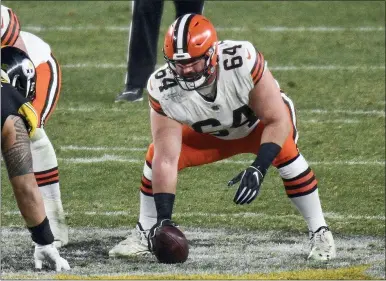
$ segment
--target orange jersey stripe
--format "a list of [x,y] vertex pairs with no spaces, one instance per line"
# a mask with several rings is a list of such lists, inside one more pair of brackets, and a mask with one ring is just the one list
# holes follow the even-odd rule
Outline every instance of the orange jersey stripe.
[[151,186],[152,184],[153,183],[146,178],[147,177],[142,176],[142,182],[146,185]]
[[263,74],[264,68],[264,59],[262,54],[260,53],[258,53],[259,61],[258,63],[260,64],[258,70],[256,74],[257,75],[253,77],[254,84],[258,83],[258,80],[259,82]]
[[152,108],[158,113],[162,115],[166,116],[166,115],[163,110],[158,100],[155,99],[149,95],[149,103]]
[[55,181],[59,181],[59,176],[51,178],[44,180],[37,180],[38,185],[40,185],[46,183]]
[[17,17],[15,13],[10,9],[8,11],[9,15],[9,19],[10,21],[8,27],[3,35],[1,39],[1,45],[4,46],[6,45],[13,46],[17,39],[19,35],[20,31],[20,25]]
[[36,175],[35,173],[35,178],[38,179],[40,179],[50,177],[54,175],[58,175],[58,170],[54,170],[54,171],[42,174],[41,174]]
[[263,55],[259,52],[258,51],[256,55],[256,59],[255,63],[250,72],[252,77],[252,79],[255,85],[259,82],[262,76],[264,69],[264,59]]
[[141,191],[142,191],[147,194],[151,194],[152,196],[153,192],[152,189],[144,187],[145,186],[141,185]]
[[289,187],[301,184],[311,179],[314,175],[315,174],[311,171],[306,175],[304,176],[299,179],[293,181],[285,182],[284,183],[285,186],[288,187]]
[[315,178],[311,183],[303,187],[297,189],[289,190],[286,189],[286,191],[287,195],[291,195],[305,192],[312,189],[313,188],[314,188],[317,183],[317,181]]

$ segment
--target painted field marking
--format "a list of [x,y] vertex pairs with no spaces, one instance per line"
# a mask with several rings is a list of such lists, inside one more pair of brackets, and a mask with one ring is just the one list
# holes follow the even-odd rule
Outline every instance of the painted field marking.
[[[297,111],[298,113],[313,114],[322,114],[320,115],[327,114],[325,115],[334,114],[343,114],[354,115],[381,116],[385,117],[385,110],[348,110],[338,109],[334,110],[316,109],[298,109]],[[56,111],[73,112],[91,112],[104,110],[102,111],[124,112],[129,110],[125,108],[116,107],[108,108],[100,106],[94,106],[66,107],[62,106],[57,108]],[[138,111],[148,112],[150,110],[146,107],[135,110]],[[329,120],[323,120],[325,122]],[[302,122],[302,120],[299,121]]]
[[385,111],[383,110],[346,110],[338,109],[334,110],[314,109],[310,109],[308,110],[299,110],[297,111],[307,113],[324,114],[328,114],[335,113],[340,114],[340,113],[344,114],[355,115],[376,115],[385,117]]
[[[215,29],[220,32],[225,31],[250,32],[251,31],[274,32],[278,33],[279,32],[348,32],[381,32],[386,30],[383,26],[364,26],[352,27],[330,26],[300,26],[296,27],[280,26],[268,26],[262,27],[250,28],[246,26],[230,27],[222,27],[220,26]],[[102,31],[104,30],[118,32],[129,32],[129,26],[89,26],[91,25],[83,26],[56,26],[48,27],[50,26],[32,25],[23,25],[23,30],[34,32],[54,31],[67,32],[76,32],[83,31],[81,32],[94,31]]]
[[[106,162],[115,162],[138,163],[142,163],[145,161],[142,159],[128,158],[120,156],[114,155],[105,154],[100,157],[81,157],[75,158],[76,157],[63,158],[58,158],[58,160],[63,162],[77,164],[86,164]],[[308,163],[311,165],[351,165],[349,166],[356,165],[368,165],[381,166],[385,166],[385,161],[377,161],[355,160],[346,160],[344,161],[309,161]],[[219,164],[239,164],[243,165],[250,164],[251,160],[224,160],[213,163],[214,165]]]
[[386,29],[385,28],[381,26],[377,27],[372,26],[352,27],[336,27],[320,26],[308,27],[302,26],[296,27],[276,26],[272,26],[270,27],[266,27],[258,28],[259,31],[276,32],[343,32],[347,31],[356,32],[372,32],[383,31]]
[[[189,257],[186,263],[176,266],[164,265],[156,262],[155,257],[149,256],[139,256],[134,259],[110,259],[106,253],[131,232],[132,226],[108,228],[90,227],[73,227],[69,228],[70,244],[64,249],[64,257],[67,258],[72,267],[71,271],[58,273],[52,270],[36,272],[31,261],[31,238],[24,226],[2,227],[2,255],[6,258],[2,259],[2,276],[6,279],[66,279],[71,280],[100,279],[104,280],[141,279],[169,279],[199,280],[208,279],[215,280],[233,279],[306,280],[338,280],[344,277],[351,280],[384,279],[385,260],[384,239],[380,236],[359,235],[355,233],[342,234],[334,233],[335,242],[337,246],[339,258],[329,263],[316,263],[311,261],[305,262],[310,249],[308,236],[305,230],[300,233],[296,231],[259,230],[231,229],[225,227],[207,228],[199,227],[195,228],[183,227],[185,234],[190,242]],[[334,275],[330,275],[332,271],[337,271]],[[357,220],[350,223],[360,223]]]
[[319,124],[325,123],[342,124],[354,124],[364,122],[364,120],[352,119],[344,119],[326,120],[308,119],[309,120],[305,119],[306,120],[300,120],[300,123],[304,123]]
[[[260,218],[269,219],[278,217],[283,219],[290,218],[298,219],[302,219],[302,215],[288,214],[290,215],[276,214],[272,215],[263,213],[253,213],[249,212],[241,213],[211,213],[199,212],[181,213],[175,212],[173,215],[176,217],[207,217],[226,218],[230,217],[241,218]],[[324,213],[325,217],[329,219],[334,219],[343,221],[348,219],[357,220],[379,220],[384,221],[386,216],[372,216],[352,215],[348,215],[330,212],[328,213]],[[138,214],[130,212],[124,211],[107,211],[103,212],[99,211],[84,211],[82,212],[65,212],[66,216],[82,215],[93,216],[123,216],[136,215]],[[16,216],[21,215],[19,211],[13,210],[15,211],[10,211],[4,212],[4,215],[11,216]]]
[[148,149],[146,148],[142,148],[122,147],[115,147],[99,146],[95,147],[83,146],[69,145],[67,146],[60,146],[60,149],[64,151],[68,150],[77,151],[145,151]]
[[[273,71],[287,71],[310,70],[317,70],[315,71],[321,70],[325,71],[344,70],[354,71],[355,70],[360,70],[364,71],[369,70],[385,70],[385,65],[353,65],[349,66],[337,65],[301,65],[299,66],[270,66],[269,69]],[[88,68],[111,69],[123,69],[127,68],[127,64],[102,63],[93,63],[85,62],[83,63],[78,63],[72,64],[72,63],[61,65],[62,68],[74,69],[81,68]],[[163,65],[156,65],[156,69],[157,68]]]
[[303,65],[301,66],[277,66],[269,67],[270,70],[275,71],[287,71],[308,70],[385,70],[385,66],[383,65],[375,66],[377,65],[371,66],[365,66],[367,65],[362,66],[358,65],[352,66],[330,65]]

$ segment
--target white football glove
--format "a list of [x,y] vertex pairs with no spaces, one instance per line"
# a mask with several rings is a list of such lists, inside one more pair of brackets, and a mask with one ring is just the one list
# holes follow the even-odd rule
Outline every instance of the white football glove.
[[42,269],[42,267],[43,261],[47,261],[50,265],[55,267],[55,270],[59,272],[63,269],[65,270],[69,270],[71,269],[66,259],[65,259],[60,256],[58,251],[53,244],[43,245],[36,244],[35,247],[34,257],[35,267],[37,269]]

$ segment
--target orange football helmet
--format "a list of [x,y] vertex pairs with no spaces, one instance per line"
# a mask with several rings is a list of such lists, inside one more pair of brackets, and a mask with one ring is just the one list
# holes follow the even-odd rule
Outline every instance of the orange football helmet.
[[20,31],[20,26],[19,21],[15,13],[9,8],[5,6],[1,5],[1,46],[13,46],[17,39],[19,35]]
[[[169,28],[165,36],[163,49],[164,57],[178,84],[185,90],[194,90],[204,85],[211,75],[215,74],[217,62],[217,42],[218,40],[216,30],[210,21],[202,15],[194,14],[185,14],[175,20],[173,24]],[[202,59],[205,61],[205,66],[203,70],[187,77],[180,74],[176,71],[176,63],[182,64],[195,62]]]

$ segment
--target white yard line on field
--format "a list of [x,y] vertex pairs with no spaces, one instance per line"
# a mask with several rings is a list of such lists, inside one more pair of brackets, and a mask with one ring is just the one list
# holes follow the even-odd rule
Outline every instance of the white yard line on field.
[[[82,146],[70,145],[68,146],[61,146],[60,149],[64,151],[66,150],[81,151],[146,151],[147,149],[148,148],[143,148],[123,147],[114,147],[100,146],[94,147]],[[149,139],[148,137],[147,140]]]
[[105,69],[114,68],[112,69],[121,68],[127,68],[127,64],[121,64],[103,63],[89,63],[85,62],[87,63],[66,64],[60,66],[63,68],[101,68]]
[[304,26],[296,27],[274,26],[270,26],[272,27],[266,27],[258,28],[259,31],[276,32],[341,32],[345,31],[358,32],[366,32],[383,31],[386,29],[385,28],[381,26],[377,27],[372,26],[352,27],[332,27],[324,26],[306,27]]
[[297,122],[304,123],[310,123],[314,124],[323,123],[328,123],[345,124],[353,124],[363,122],[363,120],[353,119],[344,119],[326,120],[308,119],[309,120],[305,119],[306,120],[301,120]]
[[353,66],[330,65],[304,65],[300,66],[275,66],[269,67],[270,70],[275,71],[288,71],[307,70],[385,70],[385,66],[384,65],[364,66],[357,65]]
[[[280,26],[270,26],[249,28],[248,26],[238,27],[222,27],[220,26],[215,29],[220,32],[225,31],[229,31],[248,32],[253,31],[276,32],[342,32],[346,31],[353,32],[380,32],[386,29],[382,26],[364,26],[352,27],[330,26],[300,26],[296,27]],[[118,32],[129,32],[129,26],[89,26],[91,25],[83,26],[51,26],[29,25],[23,26],[23,30],[34,32],[53,31],[67,32],[92,31],[100,31],[104,30]]]
[[[105,154],[100,157],[80,157],[58,158],[58,160],[63,162],[77,164],[85,164],[105,162],[116,162],[139,163],[143,163],[144,161],[143,159],[133,158],[129,158],[121,156],[115,155]],[[343,160],[339,161],[309,161],[308,163],[311,165],[325,165],[329,166],[334,165],[366,165],[385,166],[385,161],[376,161],[354,160]],[[239,164],[243,165],[250,164],[251,160],[231,160],[227,159],[213,163],[214,164]]]
[[[301,216],[296,214],[282,215],[278,214],[273,215],[262,213],[253,213],[249,212],[241,213],[208,213],[200,212],[180,213],[176,212],[173,216],[178,217],[226,217],[224,218],[231,217],[268,218],[280,217],[281,218],[301,218]],[[137,214],[124,211],[108,211],[104,212],[88,211],[82,212],[66,212],[67,216],[79,215],[96,216],[126,216],[137,215]],[[359,216],[351,215],[347,215],[336,213],[324,213],[325,217],[338,220],[345,220],[349,219],[356,220],[385,220],[385,216],[365,216],[357,215]],[[20,211],[8,211],[3,214],[9,216],[20,215]]]
[[[295,112],[300,113],[310,114],[308,113],[317,114],[322,114],[320,115],[327,114],[325,115],[334,114],[343,114],[354,115],[381,116],[385,117],[385,110],[349,110],[337,109],[333,110],[317,109],[299,109]],[[55,110],[61,112],[61,111],[70,112],[84,112],[105,111],[122,112],[127,111],[130,109],[117,107],[109,108],[98,106],[90,106],[70,107],[66,107],[60,106]],[[147,107],[139,109],[136,109],[136,111],[141,111],[148,112],[148,108]],[[328,120],[319,120],[318,123],[332,122]],[[350,119],[342,119],[345,120],[352,120]],[[301,122],[306,120],[300,120]],[[364,120],[359,120],[360,122]],[[347,121],[350,122],[352,121]]]
[[310,113],[321,114],[327,114],[336,113],[340,114],[340,113],[344,114],[355,115],[376,115],[385,117],[385,111],[383,110],[345,110],[337,109],[333,110],[317,109],[309,109],[307,110],[297,110],[300,112]]
[[[329,71],[336,70],[385,70],[385,65],[372,65],[368,66],[356,65],[352,66],[332,65],[301,65],[299,66],[270,66],[269,69],[273,71],[286,71],[309,70],[325,70]],[[126,64],[101,63],[94,63],[84,62],[86,63],[65,64],[60,66],[63,68],[70,68],[68,69],[77,68],[90,68],[113,69],[121,69],[128,68]],[[158,65],[155,67],[159,67],[162,65]]]

